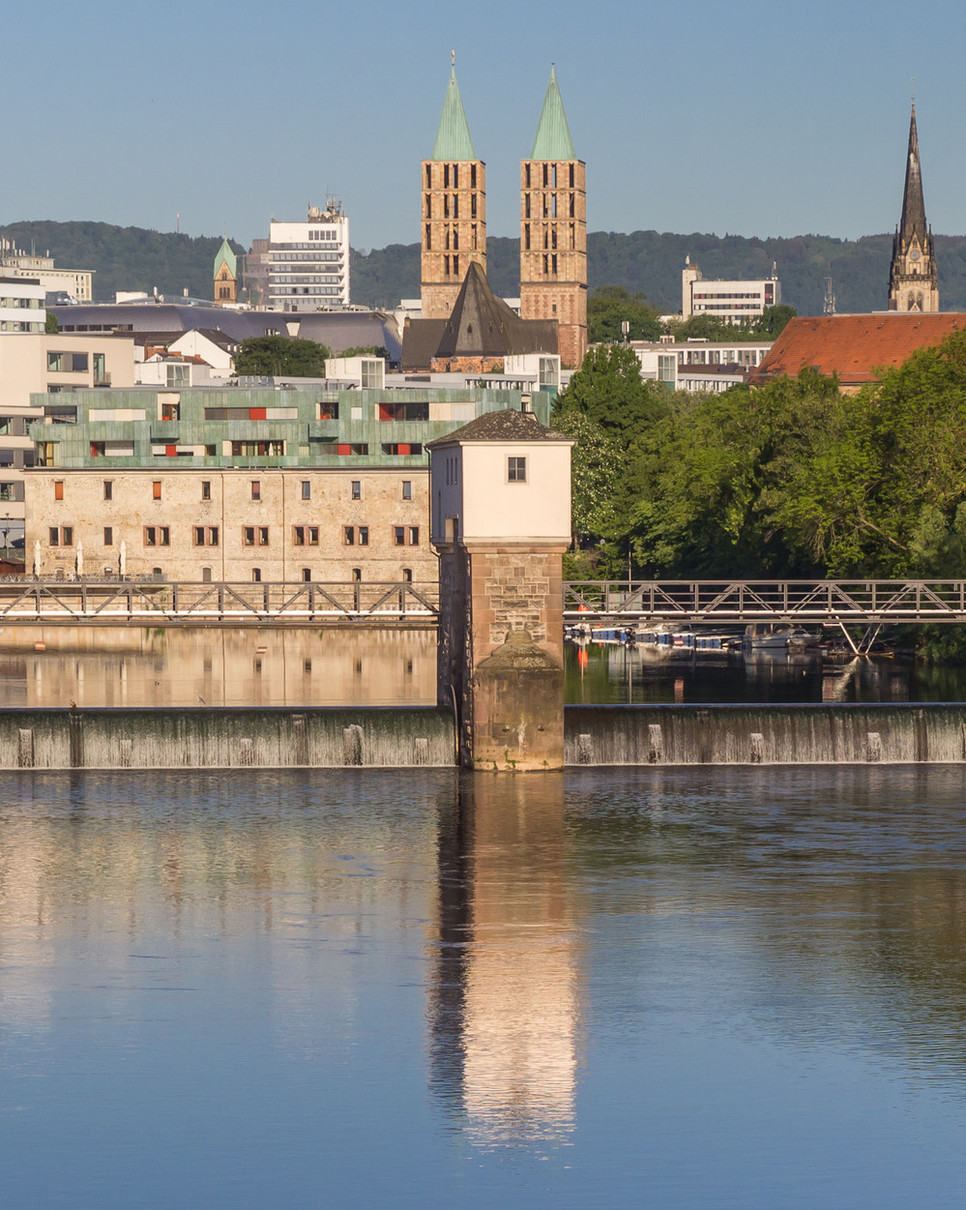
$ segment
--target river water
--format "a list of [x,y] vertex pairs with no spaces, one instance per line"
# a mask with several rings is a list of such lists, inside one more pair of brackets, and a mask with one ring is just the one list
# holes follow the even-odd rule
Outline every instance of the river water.
[[29,775],[0,777],[0,1163],[4,1204],[22,1210],[202,1207],[613,1207],[736,1208],[961,1206],[966,1175],[966,771],[961,767],[576,770],[560,775],[462,777],[451,770]]

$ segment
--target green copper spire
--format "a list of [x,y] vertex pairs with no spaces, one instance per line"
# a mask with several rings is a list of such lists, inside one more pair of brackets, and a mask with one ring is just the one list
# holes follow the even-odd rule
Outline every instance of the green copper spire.
[[530,160],[551,161],[565,161],[577,159],[555,72],[555,68],[552,64],[550,76],[530,156]]
[[214,263],[214,273],[217,274],[221,264],[226,264],[232,277],[237,277],[237,261],[236,256],[225,237],[216,255]]
[[473,161],[477,159],[474,149],[456,77],[454,61],[445,97],[431,157],[431,161],[443,161],[452,162]]

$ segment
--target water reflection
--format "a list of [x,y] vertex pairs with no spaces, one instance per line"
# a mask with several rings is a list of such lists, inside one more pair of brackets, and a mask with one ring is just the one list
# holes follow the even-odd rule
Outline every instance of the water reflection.
[[941,701],[966,701],[966,668],[932,665],[920,661],[882,657],[839,658],[824,661],[821,652],[781,653],[759,650],[748,652],[691,651],[593,643],[581,647],[565,643],[566,700],[572,704],[637,703],[733,703]]
[[429,1009],[433,1084],[453,1112],[463,1118],[471,1139],[486,1146],[562,1140],[574,1129],[579,1010],[579,946],[567,873],[563,774],[534,777],[464,777],[456,806],[441,819],[439,850],[439,918],[438,953]]
[[545,1204],[549,1181],[560,1205],[635,1204],[644,1186],[655,1203],[718,1210],[723,1206],[959,1204],[958,1148],[966,1122],[966,774],[963,767],[577,770],[563,775],[462,778],[449,770],[247,773],[7,775],[0,779],[0,1159],[11,1206],[310,1205],[322,1186],[337,1205],[435,1205],[460,1205],[524,1207]]
[[436,633],[424,630],[267,628],[261,629],[0,626],[0,706],[64,707],[73,702],[82,707],[210,706],[326,706],[433,705],[436,693]]

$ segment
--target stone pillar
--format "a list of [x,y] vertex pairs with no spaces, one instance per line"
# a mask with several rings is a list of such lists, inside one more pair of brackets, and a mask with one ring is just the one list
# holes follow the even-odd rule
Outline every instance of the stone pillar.
[[564,757],[563,720],[564,692],[561,544],[541,546],[516,543],[493,546],[440,546],[441,611],[438,662],[439,705],[455,709],[458,717],[460,764],[471,769],[527,771],[561,769]]

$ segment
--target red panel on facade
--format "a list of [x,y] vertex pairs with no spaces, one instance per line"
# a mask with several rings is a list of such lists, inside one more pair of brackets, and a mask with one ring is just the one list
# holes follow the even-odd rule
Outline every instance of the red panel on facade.
[[173,444],[167,444],[165,447],[165,455],[169,457],[177,456],[177,446]]
[[351,452],[351,448],[349,444],[339,444],[337,448],[338,455],[349,455]]
[[397,449],[398,455],[409,455],[411,451],[410,450],[410,444],[406,443],[399,443]]
[[251,420],[262,420],[266,419],[266,408],[251,408],[249,411]]

